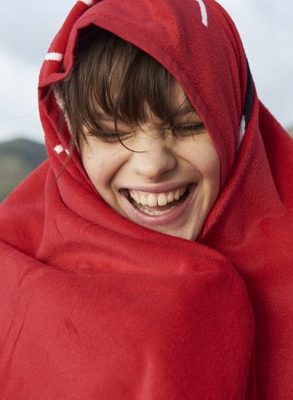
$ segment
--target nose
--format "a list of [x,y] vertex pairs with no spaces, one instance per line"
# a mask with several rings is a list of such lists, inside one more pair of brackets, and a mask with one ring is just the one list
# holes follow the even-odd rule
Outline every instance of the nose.
[[159,140],[150,140],[146,148],[144,145],[144,149],[140,152],[133,153],[132,158],[132,166],[133,170],[136,174],[141,176],[150,181],[157,181],[163,176],[167,175],[169,172],[173,171],[176,166],[177,162],[176,156],[172,148],[165,143],[163,139]]

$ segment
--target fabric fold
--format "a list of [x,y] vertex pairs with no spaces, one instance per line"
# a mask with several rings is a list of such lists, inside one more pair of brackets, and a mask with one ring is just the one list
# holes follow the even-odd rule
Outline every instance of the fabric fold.
[[[289,136],[260,101],[249,73],[246,56],[236,28],[225,10],[214,1],[151,0],[104,0],[96,2],[77,1],[49,48],[40,73],[39,86],[39,108],[49,158],[2,203],[0,211],[0,398],[4,400],[81,400],[107,399],[116,400],[205,400],[290,400],[293,395],[293,327],[291,322],[293,309],[292,235],[293,145]],[[70,127],[62,106],[51,85],[68,77],[75,61],[76,47],[81,31],[91,24],[109,31],[143,50],[165,67],[182,87],[206,127],[220,160],[221,174],[220,193],[196,241],[190,241],[151,230],[134,223],[115,212],[101,197],[85,172],[77,148],[70,154]]]

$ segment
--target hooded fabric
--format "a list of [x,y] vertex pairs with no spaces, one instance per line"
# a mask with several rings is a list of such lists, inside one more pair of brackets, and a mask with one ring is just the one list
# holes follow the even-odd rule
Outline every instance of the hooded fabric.
[[[293,276],[292,237],[293,147],[291,139],[258,98],[240,39],[233,23],[222,7],[212,0],[105,0],[99,1],[83,0],[76,3],[51,45],[41,70],[39,84],[39,105],[49,158],[9,196],[0,208],[0,400],[81,400],[184,400],[289,400],[293,398]],[[60,103],[50,88],[51,84],[65,78],[71,72],[79,31],[91,24],[106,29],[137,46],[163,64],[180,84],[205,124],[218,152],[221,164],[221,192],[196,242],[161,234],[135,224],[119,215],[104,202],[87,177],[76,150],[68,162],[70,134],[66,124],[59,124],[64,117]]]

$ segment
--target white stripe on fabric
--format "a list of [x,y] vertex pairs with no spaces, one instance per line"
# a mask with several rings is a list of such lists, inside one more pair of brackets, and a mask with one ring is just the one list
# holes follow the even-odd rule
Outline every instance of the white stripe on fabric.
[[55,99],[58,105],[62,111],[63,113],[65,109],[65,105],[63,99],[62,100],[61,95],[60,97],[55,89],[54,92],[53,91]]
[[68,149],[64,149],[64,147],[60,144],[56,146],[55,145],[54,150],[58,155],[62,153],[63,152],[64,152],[68,155],[69,155],[69,151]]
[[203,25],[208,26],[208,20],[207,9],[205,4],[203,0],[196,0],[199,4],[202,17],[202,21]]
[[60,144],[56,146],[55,145],[54,150],[58,155],[62,153],[64,150],[63,146]]
[[246,131],[246,125],[245,116],[243,116],[240,123],[239,136],[239,147],[240,145],[241,144]]
[[63,59],[63,54],[55,52],[50,52],[46,54],[45,60],[48,61],[62,61]]
[[[65,104],[63,100],[58,94],[56,90],[52,93],[54,93],[55,101],[56,99],[57,104],[62,112],[64,116],[65,121],[68,129],[71,134],[72,132],[71,127],[68,115],[67,114],[65,108]],[[65,151],[66,153],[66,150]]]
[[83,3],[89,6],[93,5],[94,4],[94,0],[78,0],[78,1]]

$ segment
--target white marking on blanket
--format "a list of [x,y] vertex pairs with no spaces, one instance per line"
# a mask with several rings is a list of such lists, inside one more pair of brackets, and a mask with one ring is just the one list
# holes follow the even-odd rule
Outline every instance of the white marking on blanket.
[[55,99],[60,109],[64,112],[65,108],[65,105],[63,99],[59,95],[56,90],[53,91]]
[[77,0],[89,6],[93,5],[94,4],[94,0]]
[[62,153],[63,152],[64,152],[68,155],[69,155],[69,151],[68,149],[64,149],[64,147],[60,144],[56,146],[55,145],[54,150],[58,155]]
[[207,9],[205,3],[204,4],[203,0],[196,0],[199,4],[202,17],[202,21],[203,25],[208,26],[208,20]]
[[54,150],[58,155],[62,153],[64,150],[63,146],[60,144],[56,146],[55,145]]
[[[63,100],[58,94],[56,90],[53,92],[56,101],[59,107],[62,112],[65,119],[66,124],[68,129],[71,134],[72,132],[71,127],[68,115],[66,112],[65,108],[65,104]],[[70,152],[66,153],[69,154],[69,153]],[[65,151],[66,152],[69,150]]]
[[63,54],[55,52],[50,52],[46,54],[45,60],[48,61],[62,61],[63,59]]

